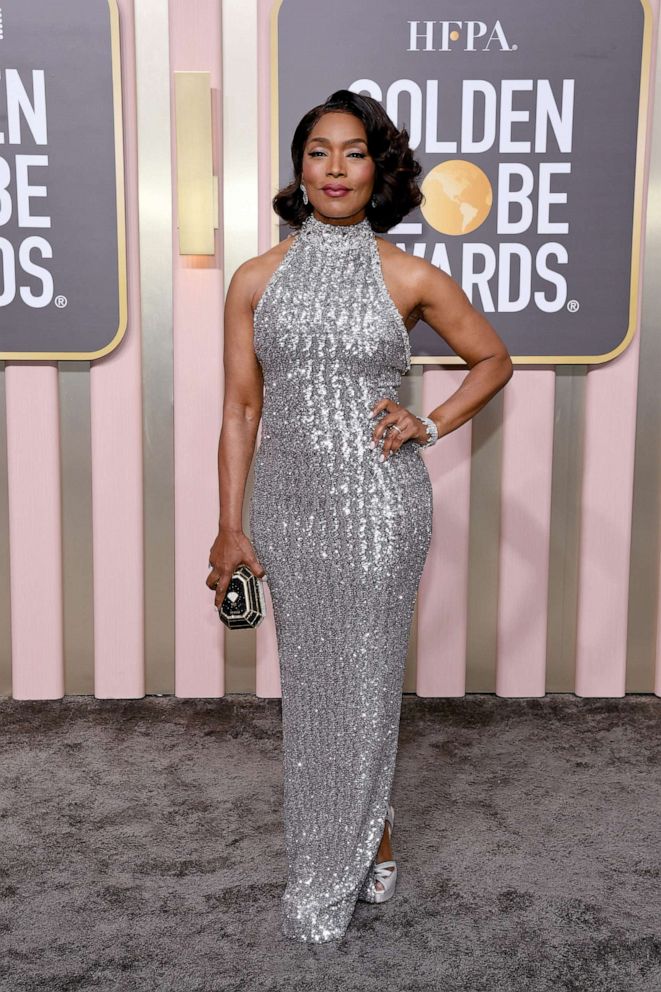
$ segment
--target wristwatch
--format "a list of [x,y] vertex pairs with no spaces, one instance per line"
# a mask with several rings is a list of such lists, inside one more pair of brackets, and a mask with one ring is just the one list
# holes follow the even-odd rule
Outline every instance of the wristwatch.
[[427,441],[421,444],[420,447],[427,447],[432,445],[438,441],[438,429],[436,423],[430,418],[416,415],[417,419],[426,425],[427,429]]

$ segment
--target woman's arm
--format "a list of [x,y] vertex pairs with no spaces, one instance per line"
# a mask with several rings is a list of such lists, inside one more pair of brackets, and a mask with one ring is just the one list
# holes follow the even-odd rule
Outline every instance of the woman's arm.
[[[394,282],[397,275],[398,289],[397,294],[412,317],[425,320],[469,366],[469,371],[456,391],[445,401],[427,414],[437,425],[439,438],[453,431],[470,419],[504,386],[513,374],[513,364],[504,343],[487,319],[472,306],[461,286],[442,270],[421,258],[403,253],[396,247],[385,257]],[[373,447],[383,439],[382,456],[384,460],[408,440],[425,443],[428,429],[408,410],[384,396],[372,407],[372,417],[388,409],[372,433]],[[388,429],[396,423],[397,431]]]
[[253,347],[253,313],[251,302],[255,283],[248,263],[244,263],[235,272],[230,282],[226,298],[224,316],[224,396],[222,425],[218,448],[219,503],[219,527],[232,531],[242,531],[242,513],[246,482],[253,455],[263,404],[263,375]]
[[224,315],[224,395],[222,424],[218,447],[219,511],[219,531],[210,551],[209,561],[214,566],[206,579],[207,586],[216,591],[215,602],[217,608],[221,603],[233,572],[240,563],[246,563],[258,577],[266,574],[256,557],[250,541],[243,531],[242,517],[246,481],[253,456],[263,403],[263,380],[262,371],[254,351],[252,302],[258,270],[255,260],[248,260],[236,270],[231,280],[226,297]]
[[470,370],[457,390],[445,401],[427,414],[437,424],[439,437],[456,429],[474,416],[507,382],[513,374],[513,366],[508,352],[502,340],[487,319],[471,304],[461,286],[451,277],[437,267],[425,262],[417,270],[418,278],[417,293],[419,301],[418,310],[422,319],[432,327],[466,363]]

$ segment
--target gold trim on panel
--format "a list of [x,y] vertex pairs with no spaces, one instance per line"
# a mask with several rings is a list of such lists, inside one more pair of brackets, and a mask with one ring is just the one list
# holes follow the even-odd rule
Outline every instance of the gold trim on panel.
[[170,36],[169,7],[160,0],[140,0],[135,7],[139,254],[143,448],[144,582],[145,693],[174,693],[175,641],[175,544],[174,433],[173,252]]
[[656,62],[657,70],[654,82],[653,113],[645,242],[636,425],[627,635],[627,662],[625,692],[655,692],[657,629],[661,622],[659,591],[659,565],[661,546],[661,408],[659,402],[659,376],[661,372],[661,336],[658,331],[661,311],[661,284],[658,277],[661,260],[661,31],[657,30]]
[[564,366],[556,369],[555,381],[548,580],[545,693],[560,692],[575,693],[576,634],[577,620],[582,478],[584,450],[586,366]]
[[114,142],[116,181],[117,253],[119,319],[118,328],[112,340],[103,348],[93,352],[0,352],[0,358],[12,361],[55,359],[61,361],[76,361],[97,359],[109,353],[119,345],[126,331],[128,310],[127,297],[127,279],[124,164],[122,99],[119,18],[117,0],[108,0],[110,23],[114,133]]
[[93,554],[92,476],[91,413],[89,362],[71,363],[58,363],[62,520],[62,569],[64,657],[64,695],[94,694]]

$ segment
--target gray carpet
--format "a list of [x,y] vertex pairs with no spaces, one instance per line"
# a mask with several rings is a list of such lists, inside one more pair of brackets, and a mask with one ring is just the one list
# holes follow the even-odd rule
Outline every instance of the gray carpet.
[[0,701],[1,792],[0,807],[0,987],[4,991],[259,992],[417,990],[448,992],[653,992],[661,991],[661,700],[648,694],[590,701],[559,693],[540,699],[508,700],[485,694],[443,701],[404,696],[393,798],[396,812],[393,846],[400,874],[396,896],[384,906],[359,903],[343,941],[315,945],[293,942],[280,936],[280,901],[286,871],[281,818],[281,702],[234,694],[218,700],[182,700],[158,696],[135,701],[104,701],[85,696],[45,702]]

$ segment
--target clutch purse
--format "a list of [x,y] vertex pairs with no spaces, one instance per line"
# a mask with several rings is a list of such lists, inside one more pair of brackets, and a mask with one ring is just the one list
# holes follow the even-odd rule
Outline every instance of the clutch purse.
[[223,600],[218,610],[220,619],[229,629],[255,628],[260,624],[265,615],[265,601],[262,582],[247,565],[241,563],[232,575]]

